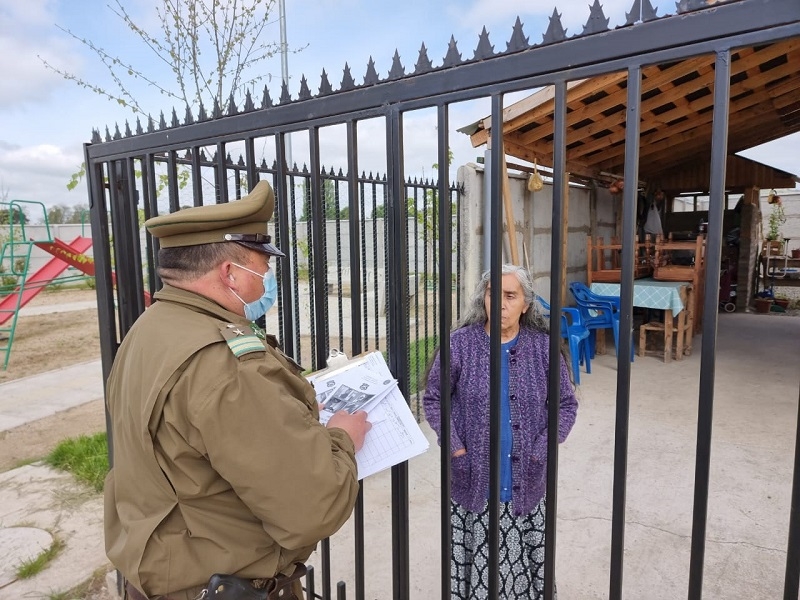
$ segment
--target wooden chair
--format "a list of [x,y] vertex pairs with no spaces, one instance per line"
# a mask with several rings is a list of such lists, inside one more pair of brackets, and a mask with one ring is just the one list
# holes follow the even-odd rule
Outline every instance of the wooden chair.
[[[683,281],[691,283],[694,294],[694,303],[692,312],[694,324],[694,333],[699,333],[701,328],[704,293],[705,259],[705,235],[699,234],[695,240],[673,240],[671,233],[669,239],[660,238],[656,240],[653,270],[653,278],[662,281]],[[692,264],[679,264],[674,261],[674,252],[692,253]]]
[[[622,244],[618,238],[612,238],[607,244],[602,237],[593,240],[590,235],[587,239],[587,274],[588,286],[595,282],[621,282],[621,262]],[[652,263],[654,248],[654,243],[648,233],[642,243],[636,237],[634,278],[648,277],[652,272]]]

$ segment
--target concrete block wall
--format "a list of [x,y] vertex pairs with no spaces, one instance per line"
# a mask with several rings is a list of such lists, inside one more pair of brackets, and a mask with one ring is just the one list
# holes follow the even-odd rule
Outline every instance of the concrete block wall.
[[[551,280],[552,206],[553,186],[547,182],[541,191],[531,193],[527,188],[527,175],[509,173],[509,180],[519,261],[522,265],[529,264],[538,294],[549,300]],[[618,197],[613,196],[605,189],[593,190],[577,186],[569,186],[567,246],[567,281],[587,281],[587,236],[610,238],[616,229]],[[483,166],[470,163],[459,168],[457,178],[464,191],[460,208],[461,214],[462,263],[459,267],[462,273],[461,284],[462,299],[468,299],[474,290],[482,272],[488,268],[490,258],[486,253],[485,218],[485,174]],[[507,229],[504,223],[503,253],[505,262],[512,262]],[[564,298],[568,305],[572,298]]]

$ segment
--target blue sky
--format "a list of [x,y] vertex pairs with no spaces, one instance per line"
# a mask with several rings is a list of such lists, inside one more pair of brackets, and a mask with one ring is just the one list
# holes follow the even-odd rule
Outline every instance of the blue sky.
[[[86,203],[86,191],[83,184],[69,193],[65,185],[82,161],[82,144],[90,139],[92,128],[103,128],[135,118],[123,108],[46,70],[39,56],[90,81],[108,85],[108,75],[93,53],[58,29],[57,24],[99,44],[113,55],[137,60],[151,69],[161,69],[112,10],[115,0],[0,0],[0,169],[0,195],[43,202],[47,205]],[[371,56],[381,77],[387,75],[396,49],[407,72],[412,72],[423,41],[434,64],[441,64],[452,34],[463,57],[471,56],[484,25],[496,49],[504,49],[518,15],[531,42],[539,42],[556,3],[543,0],[411,0],[403,2],[380,0],[286,0],[288,46],[302,51],[289,55],[290,91],[296,98],[301,75],[305,75],[313,92],[318,89],[323,68],[336,90],[347,62],[356,81],[362,81]],[[409,118],[406,145],[407,173],[429,176],[435,157],[435,122],[433,114],[420,113],[418,121]],[[451,141],[458,165],[480,155],[456,129],[488,114],[488,103],[474,103],[451,111]],[[797,153],[798,135],[743,154],[799,174],[800,160]],[[557,0],[568,35],[580,32],[589,15],[589,0]],[[125,7],[140,25],[158,27],[153,0],[124,0]],[[136,94],[156,117],[161,109],[169,116],[174,103],[145,86]],[[608,0],[601,3],[613,26],[621,24],[633,0]],[[275,78],[268,85],[273,99],[280,94],[280,62],[278,56],[264,67]],[[656,0],[659,15],[675,12],[675,0]],[[332,149],[322,160],[341,167],[341,150]],[[277,3],[274,22],[266,37],[278,42]],[[362,167],[371,170],[370,149],[362,147]],[[303,162],[303,147],[300,139],[294,160]],[[380,140],[374,145],[378,154],[383,151]]]

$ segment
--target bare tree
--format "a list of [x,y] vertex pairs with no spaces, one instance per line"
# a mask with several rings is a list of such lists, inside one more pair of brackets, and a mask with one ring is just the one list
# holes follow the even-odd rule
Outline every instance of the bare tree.
[[110,89],[52,65],[39,56],[46,67],[80,86],[116,102],[136,114],[149,114],[136,95],[136,84],[145,83],[174,101],[174,106],[196,107],[200,104],[210,108],[216,104],[225,112],[230,101],[239,102],[248,90],[254,90],[255,84],[272,79],[270,73],[256,72],[257,68],[280,51],[280,43],[262,40],[273,21],[269,20],[276,0],[157,0],[156,11],[161,26],[158,34],[152,34],[134,21],[121,0],[115,0],[115,6],[109,7],[172,74],[167,81],[158,81],[151,62],[140,67],[68,29],[58,27],[94,52],[108,71],[116,89]]

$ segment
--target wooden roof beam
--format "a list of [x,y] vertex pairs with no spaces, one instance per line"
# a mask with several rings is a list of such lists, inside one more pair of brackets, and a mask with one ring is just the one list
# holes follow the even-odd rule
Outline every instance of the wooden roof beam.
[[[624,104],[626,97],[621,88],[595,102],[586,105],[574,102],[569,98],[568,106],[571,110],[567,115],[567,127],[572,127],[579,122],[596,117],[605,111],[618,105]],[[685,74],[687,69],[693,70],[710,62],[712,58],[704,56],[679,63],[662,71],[656,66],[648,67],[642,71],[648,76],[642,82],[642,89],[643,93],[653,90]],[[544,137],[548,134],[546,130],[542,132],[538,128],[524,133],[524,143],[528,144]],[[601,117],[619,123],[620,118],[624,121],[625,110],[623,110],[608,117]],[[585,128],[578,130],[583,132]]]
[[[648,163],[658,163],[662,156],[674,156],[677,162],[684,162],[686,156],[702,152],[705,148],[710,156],[712,124],[710,120],[708,122],[697,125],[689,131],[673,136],[659,144],[640,145],[640,168]],[[729,121],[729,129],[746,132],[753,129],[771,128],[780,128],[780,124],[771,109],[762,105],[757,105],[747,110],[731,115]],[[621,161],[617,160],[598,163],[598,168],[609,169]],[[729,152],[733,151],[737,137],[729,132]],[[675,147],[680,147],[681,152],[678,156],[675,151]],[[765,117],[773,116],[772,120]]]
[[[649,130],[653,122],[669,122],[681,116],[713,105],[713,93],[692,102],[685,101],[686,95],[699,89],[713,84],[713,71],[708,63],[708,69],[704,74],[682,86],[677,87],[642,102],[640,108],[642,115],[669,103],[676,104],[676,107],[657,116],[643,116],[643,123]],[[789,60],[788,64],[736,83],[731,88],[731,96],[754,88],[759,89],[767,82],[797,70],[788,68],[793,61]],[[605,118],[584,128],[587,136],[623,125],[626,115],[625,110]],[[580,155],[590,154],[598,149],[624,139],[624,127],[620,127],[613,133],[588,143],[585,149]],[[739,70],[731,74],[737,74],[760,64],[766,59],[775,58],[771,55],[761,57],[761,53],[755,53],[734,63]],[[754,63],[754,56],[759,56],[759,60]],[[754,81],[758,84],[753,86]]]
[[[532,163],[535,161],[539,164],[548,167],[552,169],[553,165],[552,153],[541,153],[531,150],[529,147],[520,145],[512,140],[505,138],[504,143],[505,153]],[[599,176],[598,172],[577,161],[572,162],[568,161],[566,167],[567,172],[581,176],[590,179],[595,179]]]
[[[554,86],[550,85],[519,101],[503,110],[503,128],[504,134],[521,128],[554,111]],[[604,74],[594,78],[571,81],[567,83],[568,97],[572,100],[581,100],[598,92],[606,87],[626,79],[627,75],[625,71]],[[480,123],[481,129],[470,136],[474,148],[488,142],[491,129],[491,117],[486,117]]]
[[[765,84],[773,79],[796,73],[795,60],[800,61],[800,51],[796,56],[792,54],[786,64],[753,77],[748,85],[745,80],[731,86],[731,97],[751,89],[754,81],[760,83],[755,89],[760,89],[761,93],[752,94],[731,103],[731,113],[741,110],[762,102],[770,102],[769,90],[764,89]],[[697,112],[713,105],[713,94],[688,103],[688,113],[695,116],[680,123],[666,127],[642,136],[640,144],[652,144],[692,128],[711,119],[713,115],[710,111],[701,115]],[[625,153],[612,149],[612,146],[624,140],[624,129],[574,148],[570,155],[579,159],[599,150],[608,148],[605,158],[609,158],[609,154],[618,156]],[[776,86],[775,94],[792,94],[800,85],[800,79],[794,78]],[[668,120],[673,120],[681,116],[681,111],[674,109],[661,114]],[[645,118],[642,125],[643,130],[649,129],[650,121]],[[584,160],[589,164],[593,162]]]

